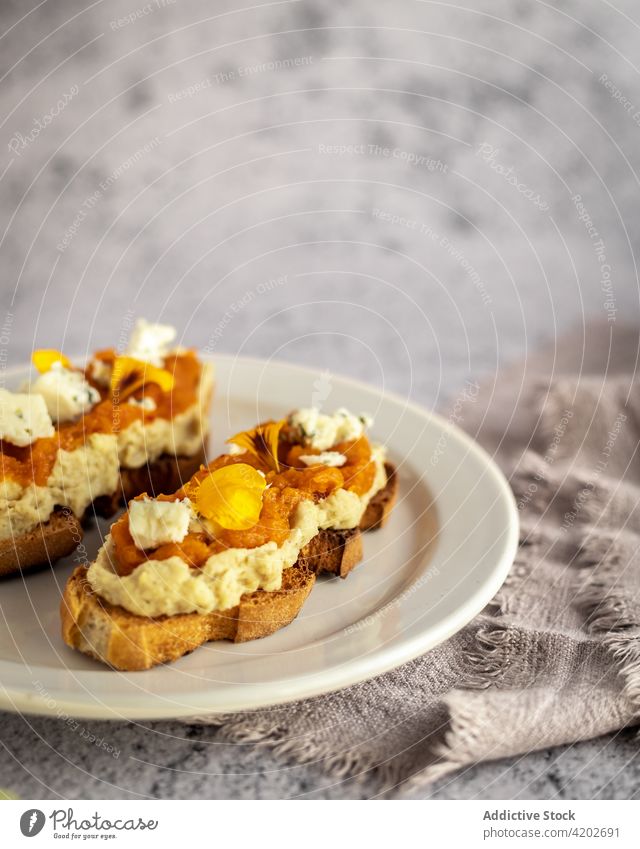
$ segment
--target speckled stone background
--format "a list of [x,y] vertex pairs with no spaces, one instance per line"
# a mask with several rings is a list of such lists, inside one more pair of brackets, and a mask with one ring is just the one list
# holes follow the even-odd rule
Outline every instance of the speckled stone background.
[[[480,0],[469,8],[428,0],[314,2],[289,0],[254,5],[196,0],[3,1],[0,7],[0,170],[1,366],[24,361],[35,344],[78,353],[122,339],[134,315],[175,323],[183,340],[211,350],[285,359],[356,376],[442,410],[468,376],[482,378],[591,319],[638,322],[638,181],[640,12],[633,0],[545,3],[534,0]],[[91,722],[74,731],[60,720],[2,715],[0,783],[24,797],[368,797],[378,790],[366,775],[339,782],[327,779],[320,764],[289,769],[263,749],[217,742],[215,730],[168,723],[116,725]],[[637,742],[631,733],[474,768],[433,788],[441,798],[632,797],[640,786]]]

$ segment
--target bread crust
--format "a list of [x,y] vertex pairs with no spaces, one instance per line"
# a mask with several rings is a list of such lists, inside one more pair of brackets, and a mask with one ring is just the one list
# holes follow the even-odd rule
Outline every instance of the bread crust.
[[0,541],[0,577],[27,571],[46,564],[50,564],[71,553],[81,541],[83,536],[81,521],[95,513],[100,516],[110,517],[129,499],[143,492],[150,494],[175,491],[197,471],[205,460],[204,446],[199,453],[191,457],[163,455],[154,462],[137,469],[120,469],[120,489],[111,496],[101,496],[90,505],[81,520],[67,508],[56,508],[47,522],[41,524],[29,533]]
[[364,531],[374,530],[382,527],[386,524],[396,502],[398,490],[398,484],[397,471],[394,465],[387,461],[385,464],[385,469],[387,476],[387,481],[385,487],[374,496],[369,503],[360,524],[360,529]]
[[0,577],[5,577],[18,572],[25,572],[45,563],[53,562],[71,553],[82,540],[83,532],[80,521],[70,510],[59,508],[54,510],[47,522],[40,525],[29,533],[0,541]]
[[94,593],[87,579],[87,567],[78,567],[67,582],[61,603],[62,636],[66,644],[119,670],[138,671],[160,664],[174,661],[206,642],[222,639],[241,642],[265,637],[287,625],[297,616],[315,583],[316,575],[325,572],[345,578],[363,557],[361,530],[380,526],[387,518],[397,495],[397,482],[394,468],[389,465],[387,485],[371,501],[377,505],[366,523],[364,517],[360,527],[348,530],[323,530],[302,550],[295,565],[284,571],[281,590],[269,592],[261,590],[242,596],[239,605],[227,610],[203,614],[194,613],[154,618],[142,617],[110,604]]
[[301,552],[298,561],[317,575],[324,573],[332,574],[345,578],[362,559],[363,555],[362,538],[360,528],[345,530],[326,530],[319,533]]

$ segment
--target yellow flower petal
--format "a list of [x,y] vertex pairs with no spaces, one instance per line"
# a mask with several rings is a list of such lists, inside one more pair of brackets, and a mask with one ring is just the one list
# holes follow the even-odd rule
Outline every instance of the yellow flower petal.
[[173,375],[168,371],[128,356],[118,356],[114,363],[110,382],[110,386],[112,394],[119,392],[120,398],[123,399],[131,395],[147,383],[157,384],[164,393],[173,389],[174,381]]
[[281,430],[285,423],[285,419],[277,422],[269,422],[264,425],[262,429],[262,439],[269,453],[274,461],[275,471],[279,473],[278,449],[279,435]]
[[265,478],[253,467],[243,463],[234,463],[222,467],[212,472],[200,482],[194,495],[194,502],[196,509],[203,517],[216,523],[225,529],[244,530],[252,527],[258,522],[262,506],[262,497],[267,484]]
[[51,368],[53,364],[59,362],[64,368],[73,368],[70,360],[61,352],[54,349],[40,349],[33,352],[32,357],[32,361],[37,370],[41,373],[45,373]]
[[270,468],[279,473],[280,468],[278,457],[278,444],[280,432],[285,423],[284,419],[276,422],[272,421],[268,422],[248,431],[241,432],[227,439],[227,443],[234,443],[257,458]]
[[242,448],[254,456],[259,457],[258,450],[255,443],[253,432],[242,432],[226,440],[227,444],[232,443]]

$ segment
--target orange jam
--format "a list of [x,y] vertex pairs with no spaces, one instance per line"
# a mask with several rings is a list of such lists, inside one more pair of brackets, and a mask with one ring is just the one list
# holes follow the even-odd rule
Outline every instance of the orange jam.
[[[32,482],[40,486],[45,486],[55,464],[58,450],[71,451],[83,445],[88,437],[95,433],[118,433],[137,420],[151,421],[157,418],[170,419],[187,409],[197,401],[201,372],[201,365],[194,352],[190,352],[169,355],[164,362],[164,366],[174,377],[173,390],[164,393],[156,384],[149,384],[134,393],[132,397],[140,399],[143,394],[156,401],[156,410],[149,411],[127,403],[114,403],[107,390],[93,382],[87,373],[86,378],[100,391],[102,400],[78,420],[59,424],[53,436],[39,439],[29,446],[19,447],[0,440],[0,476],[14,480],[24,485]],[[95,353],[95,359],[111,363],[115,360],[115,352],[111,349]]]
[[193,485],[215,470],[232,463],[246,463],[264,472],[269,487],[264,490],[260,518],[256,525],[246,530],[219,529],[213,538],[204,533],[188,533],[182,542],[162,545],[152,551],[141,551],[136,547],[130,534],[128,513],[124,513],[111,529],[111,537],[115,549],[116,571],[122,576],[129,574],[146,559],[162,560],[177,555],[193,568],[201,568],[212,555],[229,548],[255,548],[273,541],[279,546],[283,545],[289,535],[297,506],[303,499],[320,501],[339,488],[346,488],[361,496],[371,489],[375,476],[375,465],[371,458],[371,446],[365,436],[355,441],[342,443],[334,448],[347,456],[347,462],[340,468],[321,465],[308,467],[299,460],[300,456],[320,452],[281,441],[279,451],[280,471],[276,472],[250,454],[222,455],[198,472],[183,488],[170,496],[160,495],[157,500],[177,500],[186,497]]

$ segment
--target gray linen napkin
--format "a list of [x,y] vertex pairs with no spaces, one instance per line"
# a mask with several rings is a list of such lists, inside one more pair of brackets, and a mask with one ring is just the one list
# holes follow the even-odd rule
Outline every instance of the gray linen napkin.
[[201,717],[198,721],[220,726],[217,739],[268,746],[292,763],[321,762],[329,774],[338,778],[373,772],[379,778],[381,793],[408,780],[427,783],[472,763],[590,738],[640,722],[640,402],[633,379],[638,347],[638,334],[605,325],[567,339],[563,348],[526,362],[484,390],[485,398],[461,424],[495,455],[509,478],[521,513],[521,542],[516,561],[502,589],[481,615],[454,637],[418,659],[380,677],[336,693],[283,706],[233,715]]

